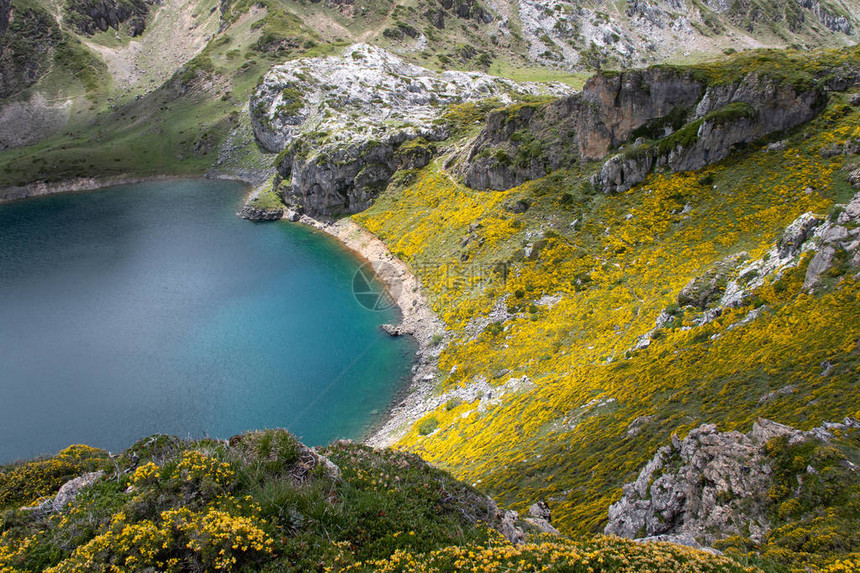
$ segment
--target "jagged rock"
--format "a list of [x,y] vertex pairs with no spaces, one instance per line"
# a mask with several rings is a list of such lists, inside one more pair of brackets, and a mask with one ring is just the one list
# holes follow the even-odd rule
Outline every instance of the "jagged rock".
[[811,213],[804,213],[786,228],[777,244],[778,253],[780,258],[788,258],[796,256],[800,251],[801,246],[810,237],[813,230],[824,221],[816,217]]
[[832,438],[833,431],[858,426],[855,420],[847,418],[840,424],[827,423],[807,433],[769,420],[759,419],[749,433],[719,432],[714,424],[705,424],[693,430],[682,440],[673,435],[671,445],[661,447],[653,459],[644,466],[635,481],[624,485],[622,498],[609,508],[609,521],[604,533],[631,538],[651,538],[664,535],[687,536],[705,545],[711,545],[718,539],[732,535],[747,535],[756,542],[760,541],[770,528],[768,512],[771,467],[766,448],[767,441],[784,435],[790,445],[813,439],[826,441]]
[[58,512],[73,501],[80,491],[96,482],[105,474],[102,470],[96,472],[86,473],[79,477],[69,481],[64,484],[52,500],[52,507],[53,511]]
[[11,5],[11,0],[0,0],[0,36],[2,36],[6,31],[8,27],[10,17]]
[[847,176],[847,181],[852,187],[860,189],[860,169],[855,169]]
[[91,35],[99,31],[107,31],[110,27],[118,31],[120,24],[128,22],[128,31],[131,36],[138,36],[145,30],[146,18],[152,6],[159,3],[159,0],[138,0],[128,1],[106,0],[72,0],[66,6],[66,18],[80,33]]
[[817,252],[808,265],[803,287],[804,289],[808,289],[812,288],[818,284],[822,274],[831,268],[836,250],[834,247],[827,245]]
[[501,521],[500,531],[512,544],[517,545],[525,542],[525,534],[523,530],[518,524],[519,516],[518,512],[511,510],[507,510],[503,513]]
[[310,448],[309,450],[315,457],[318,465],[324,468],[326,475],[333,480],[339,480],[341,477],[341,471],[339,466],[338,466],[327,457],[321,454],[314,448]]
[[247,204],[236,214],[240,217],[248,220],[257,221],[271,221],[283,219],[285,210],[283,208],[273,209],[261,209],[248,204]]
[[730,274],[740,263],[748,258],[748,254],[743,252],[726,257],[702,276],[691,279],[680,292],[677,298],[678,304],[685,306],[689,305],[704,309],[715,301],[724,291]]
[[341,56],[294,60],[273,68],[264,78],[252,97],[250,108],[252,126],[257,139],[270,151],[279,152],[278,172],[290,184],[284,195],[288,206],[300,207],[312,215],[333,215],[358,212],[368,207],[397,169],[424,167],[432,158],[436,150],[431,142],[446,139],[448,130],[439,121],[445,110],[444,105],[495,97],[511,103],[511,94],[534,95],[541,93],[564,94],[571,90],[561,85],[520,84],[479,73],[450,71],[439,73],[409,64],[382,49],[364,44],[356,44],[346,49]]
[[397,337],[403,335],[401,327],[396,325],[388,324],[381,324],[380,329],[391,337]]
[[549,521],[544,519],[528,517],[523,519],[524,522],[538,530],[542,533],[553,535],[562,535]]
[[533,518],[542,519],[551,522],[551,512],[546,502],[540,501],[528,507],[529,516]]

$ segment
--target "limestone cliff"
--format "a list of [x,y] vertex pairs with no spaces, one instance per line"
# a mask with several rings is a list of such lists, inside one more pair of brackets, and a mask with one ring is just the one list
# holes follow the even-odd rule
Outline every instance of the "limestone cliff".
[[[460,158],[457,169],[468,186],[478,189],[505,190],[569,164],[601,160],[613,153],[591,180],[594,186],[605,192],[624,191],[641,181],[655,168],[674,172],[698,169],[727,157],[733,148],[792,128],[815,117],[826,106],[828,90],[844,90],[859,82],[856,62],[828,76],[774,73],[767,66],[725,79],[726,71],[661,66],[619,73],[601,73],[590,78],[581,92],[554,103],[494,111],[484,128]],[[774,62],[773,69],[779,69],[779,62]]]
[[423,168],[433,156],[433,143],[446,139],[449,134],[441,118],[447,105],[495,97],[510,103],[515,95],[562,94],[571,91],[564,85],[521,84],[480,73],[451,71],[439,73],[409,64],[382,49],[359,43],[335,57],[300,59],[272,68],[251,98],[251,119],[256,137],[267,150],[280,153],[277,169],[284,181],[283,195],[287,204],[315,215],[332,215],[355,212],[366,209],[398,168]]

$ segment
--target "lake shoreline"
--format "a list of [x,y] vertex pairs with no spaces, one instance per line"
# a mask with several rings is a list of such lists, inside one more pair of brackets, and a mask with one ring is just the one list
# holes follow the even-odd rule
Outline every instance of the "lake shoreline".
[[[329,224],[304,215],[298,221],[332,237],[345,248],[363,260],[372,264],[377,275],[384,284],[401,314],[401,320],[397,327],[400,334],[413,337],[418,346],[413,363],[411,382],[396,392],[383,417],[369,427],[361,442],[374,447],[389,447],[404,436],[416,421],[426,414],[424,403],[436,390],[435,381],[439,354],[444,347],[444,340],[437,341],[445,332],[444,324],[432,309],[423,292],[420,282],[405,263],[393,255],[383,241],[347,217]],[[35,182],[20,186],[0,188],[0,204],[61,193],[84,192],[122,185],[171,180],[231,180],[254,185],[247,177],[220,175],[213,177],[202,174],[186,176],[173,175],[94,177],[82,177],[54,182]]]
[[0,188],[0,204],[62,193],[92,191],[110,187],[150,182],[176,180],[224,180],[235,181],[250,185],[255,183],[249,179],[238,176],[227,176],[207,177],[205,173],[194,175],[152,175],[148,176],[136,175],[119,175],[111,177],[81,177],[53,182],[40,181],[18,186],[13,186]]
[[361,441],[367,445],[379,448],[391,446],[406,434],[415,422],[426,413],[423,406],[436,389],[435,381],[439,355],[444,347],[444,340],[437,339],[445,333],[445,325],[434,311],[423,293],[420,281],[405,263],[391,253],[385,243],[372,233],[348,217],[328,224],[303,214],[298,222],[325,233],[334,238],[364,261],[371,263],[401,312],[401,322],[397,326],[401,334],[413,337],[418,344],[411,381],[405,388],[397,392],[381,421],[371,426]]

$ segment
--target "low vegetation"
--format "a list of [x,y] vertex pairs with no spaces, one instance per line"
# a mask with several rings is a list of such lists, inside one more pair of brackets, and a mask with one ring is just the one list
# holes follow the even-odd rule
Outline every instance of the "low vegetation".
[[[487,571],[531,570],[540,566],[549,571],[621,571],[643,567],[669,573],[680,563],[689,571],[753,571],[731,560],[671,545],[641,545],[605,537],[583,542],[535,537],[528,545],[513,547],[493,527],[499,525],[495,505],[481,494],[411,454],[337,442],[315,454],[282,429],[235,436],[229,443],[210,440],[184,441],[166,436],[147,437],[115,457],[85,446],[71,446],[54,457],[0,467],[0,569],[11,572],[46,571],[414,571],[462,570]],[[81,491],[67,507],[58,510],[34,508],[47,496],[54,495],[64,480],[97,469],[105,476]]]

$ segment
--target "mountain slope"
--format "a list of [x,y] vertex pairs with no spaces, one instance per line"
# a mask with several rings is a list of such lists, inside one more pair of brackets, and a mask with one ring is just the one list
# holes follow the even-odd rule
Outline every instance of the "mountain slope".
[[[674,432],[682,436],[702,423],[747,431],[759,416],[805,428],[857,414],[857,369],[860,314],[855,243],[828,250],[826,239],[800,234],[795,250],[779,251],[795,220],[806,212],[836,222],[855,192],[846,182],[859,167],[860,113],[854,95],[831,94],[829,106],[811,123],[736,150],[729,158],[695,172],[653,174],[624,193],[603,194],[588,182],[600,163],[580,162],[505,191],[474,191],[454,181],[444,169],[445,157],[421,171],[398,176],[372,207],[355,217],[415,269],[447,326],[436,379],[399,414],[378,443],[397,442],[519,509],[533,499],[547,499],[563,532],[580,533],[602,529],[620,488]],[[729,303],[721,302],[723,294],[746,268],[747,293]],[[432,412],[422,408],[423,396],[440,396]],[[854,219],[844,219],[845,237],[856,232]],[[508,108],[512,118],[523,107]]]
[[[248,98],[251,89],[272,64],[299,57],[334,53],[348,43],[363,41],[387,48],[410,62],[434,69],[480,70],[520,81],[558,79],[580,86],[587,70],[709,57],[730,50],[766,46],[807,48],[855,44],[857,39],[856,0],[829,3],[770,0],[753,3],[635,3],[621,7],[584,3],[495,0],[405,0],[394,4],[377,0],[230,2],[171,0],[160,4],[126,1],[109,4],[79,0],[19,0],[0,7],[0,23],[8,21],[8,30],[0,35],[5,60],[0,60],[4,91],[0,96],[0,148],[20,150],[0,156],[0,187],[19,187],[37,181],[51,182],[78,177],[148,176],[154,174],[202,174],[220,161],[213,173],[258,179],[265,175],[264,158],[251,150],[253,139],[230,116]],[[100,142],[126,139],[131,117],[180,128],[146,141],[145,149],[157,148],[158,161],[139,161],[138,152],[129,148],[122,154]],[[206,120],[189,117],[190,109],[206,109]],[[209,152],[189,151],[202,137]],[[226,158],[236,146],[245,149],[240,158]],[[81,153],[98,160],[81,162]],[[192,74],[202,81],[188,83]],[[34,17],[40,24],[25,24]]]

